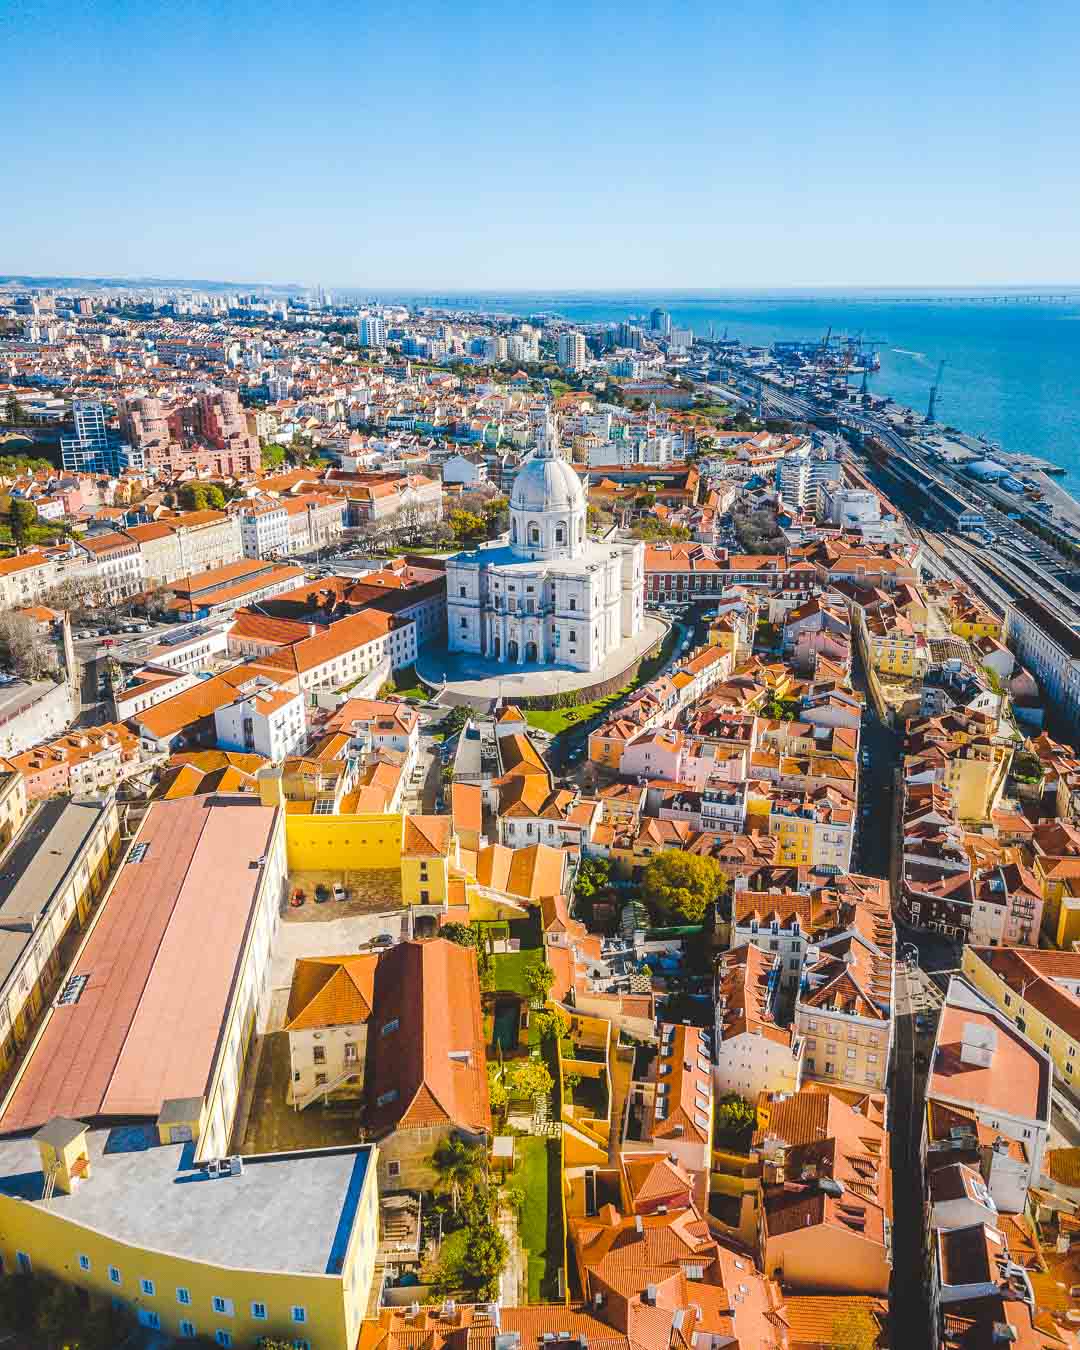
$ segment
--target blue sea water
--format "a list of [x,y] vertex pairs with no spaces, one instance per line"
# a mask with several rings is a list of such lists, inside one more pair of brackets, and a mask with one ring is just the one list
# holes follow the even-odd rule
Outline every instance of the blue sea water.
[[813,339],[827,332],[881,340],[881,370],[871,377],[870,389],[924,413],[939,360],[947,361],[937,403],[939,419],[967,432],[985,435],[1007,450],[1039,454],[1067,470],[1063,485],[1080,497],[1080,295],[1075,287],[1062,287],[1075,295],[1075,301],[987,303],[976,292],[944,302],[899,292],[879,300],[860,295],[768,293],[738,295],[730,292],[496,293],[439,297],[440,302],[517,314],[555,313],[580,323],[615,322],[647,313],[656,305],[669,311],[676,326],[687,326],[702,336],[727,334],[748,344],[767,344],[778,339]]

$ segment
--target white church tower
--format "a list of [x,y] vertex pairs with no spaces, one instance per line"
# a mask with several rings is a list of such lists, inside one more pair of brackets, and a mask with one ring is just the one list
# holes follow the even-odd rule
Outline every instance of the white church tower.
[[590,541],[586,535],[587,502],[579,475],[561,454],[555,420],[549,406],[537,433],[537,446],[520,467],[510,498],[510,539],[447,560],[448,645],[451,651],[471,652],[506,666],[554,666],[583,671],[595,670],[641,629],[643,619],[644,545],[636,542],[609,544]]

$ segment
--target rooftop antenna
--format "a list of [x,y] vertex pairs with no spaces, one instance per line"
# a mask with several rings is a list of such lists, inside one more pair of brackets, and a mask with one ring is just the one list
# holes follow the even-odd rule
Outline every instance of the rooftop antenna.
[[936,404],[943,373],[946,363],[943,358],[939,363],[937,372],[934,383],[931,387],[929,398],[927,414],[927,421],[933,423],[936,419]]

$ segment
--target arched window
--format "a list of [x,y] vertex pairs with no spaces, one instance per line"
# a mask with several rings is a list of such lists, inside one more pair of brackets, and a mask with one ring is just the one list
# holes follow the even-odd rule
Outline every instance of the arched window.
[[530,544],[539,545],[540,541],[540,531],[538,526],[534,523],[529,525],[529,540]]
[[579,519],[577,531],[577,538],[579,543],[583,541],[584,527],[584,522]]
[[557,545],[563,545],[566,541],[566,533],[565,526],[561,523],[556,527],[555,536],[555,541]]
[[516,520],[511,520],[511,543],[517,543],[517,537]]

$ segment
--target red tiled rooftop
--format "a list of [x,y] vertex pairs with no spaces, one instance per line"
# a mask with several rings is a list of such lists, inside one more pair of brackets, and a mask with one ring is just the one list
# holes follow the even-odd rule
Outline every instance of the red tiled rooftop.
[[268,851],[275,812],[256,801],[197,797],[151,804],[136,842],[150,845],[141,861],[125,863],[72,971],[89,978],[77,1002],[54,1008],[0,1123],[0,1134],[32,1130],[57,1115],[79,1118],[157,1115],[166,1099],[202,1096],[208,1088],[223,1016],[228,1005],[250,918],[258,872],[249,865]]

